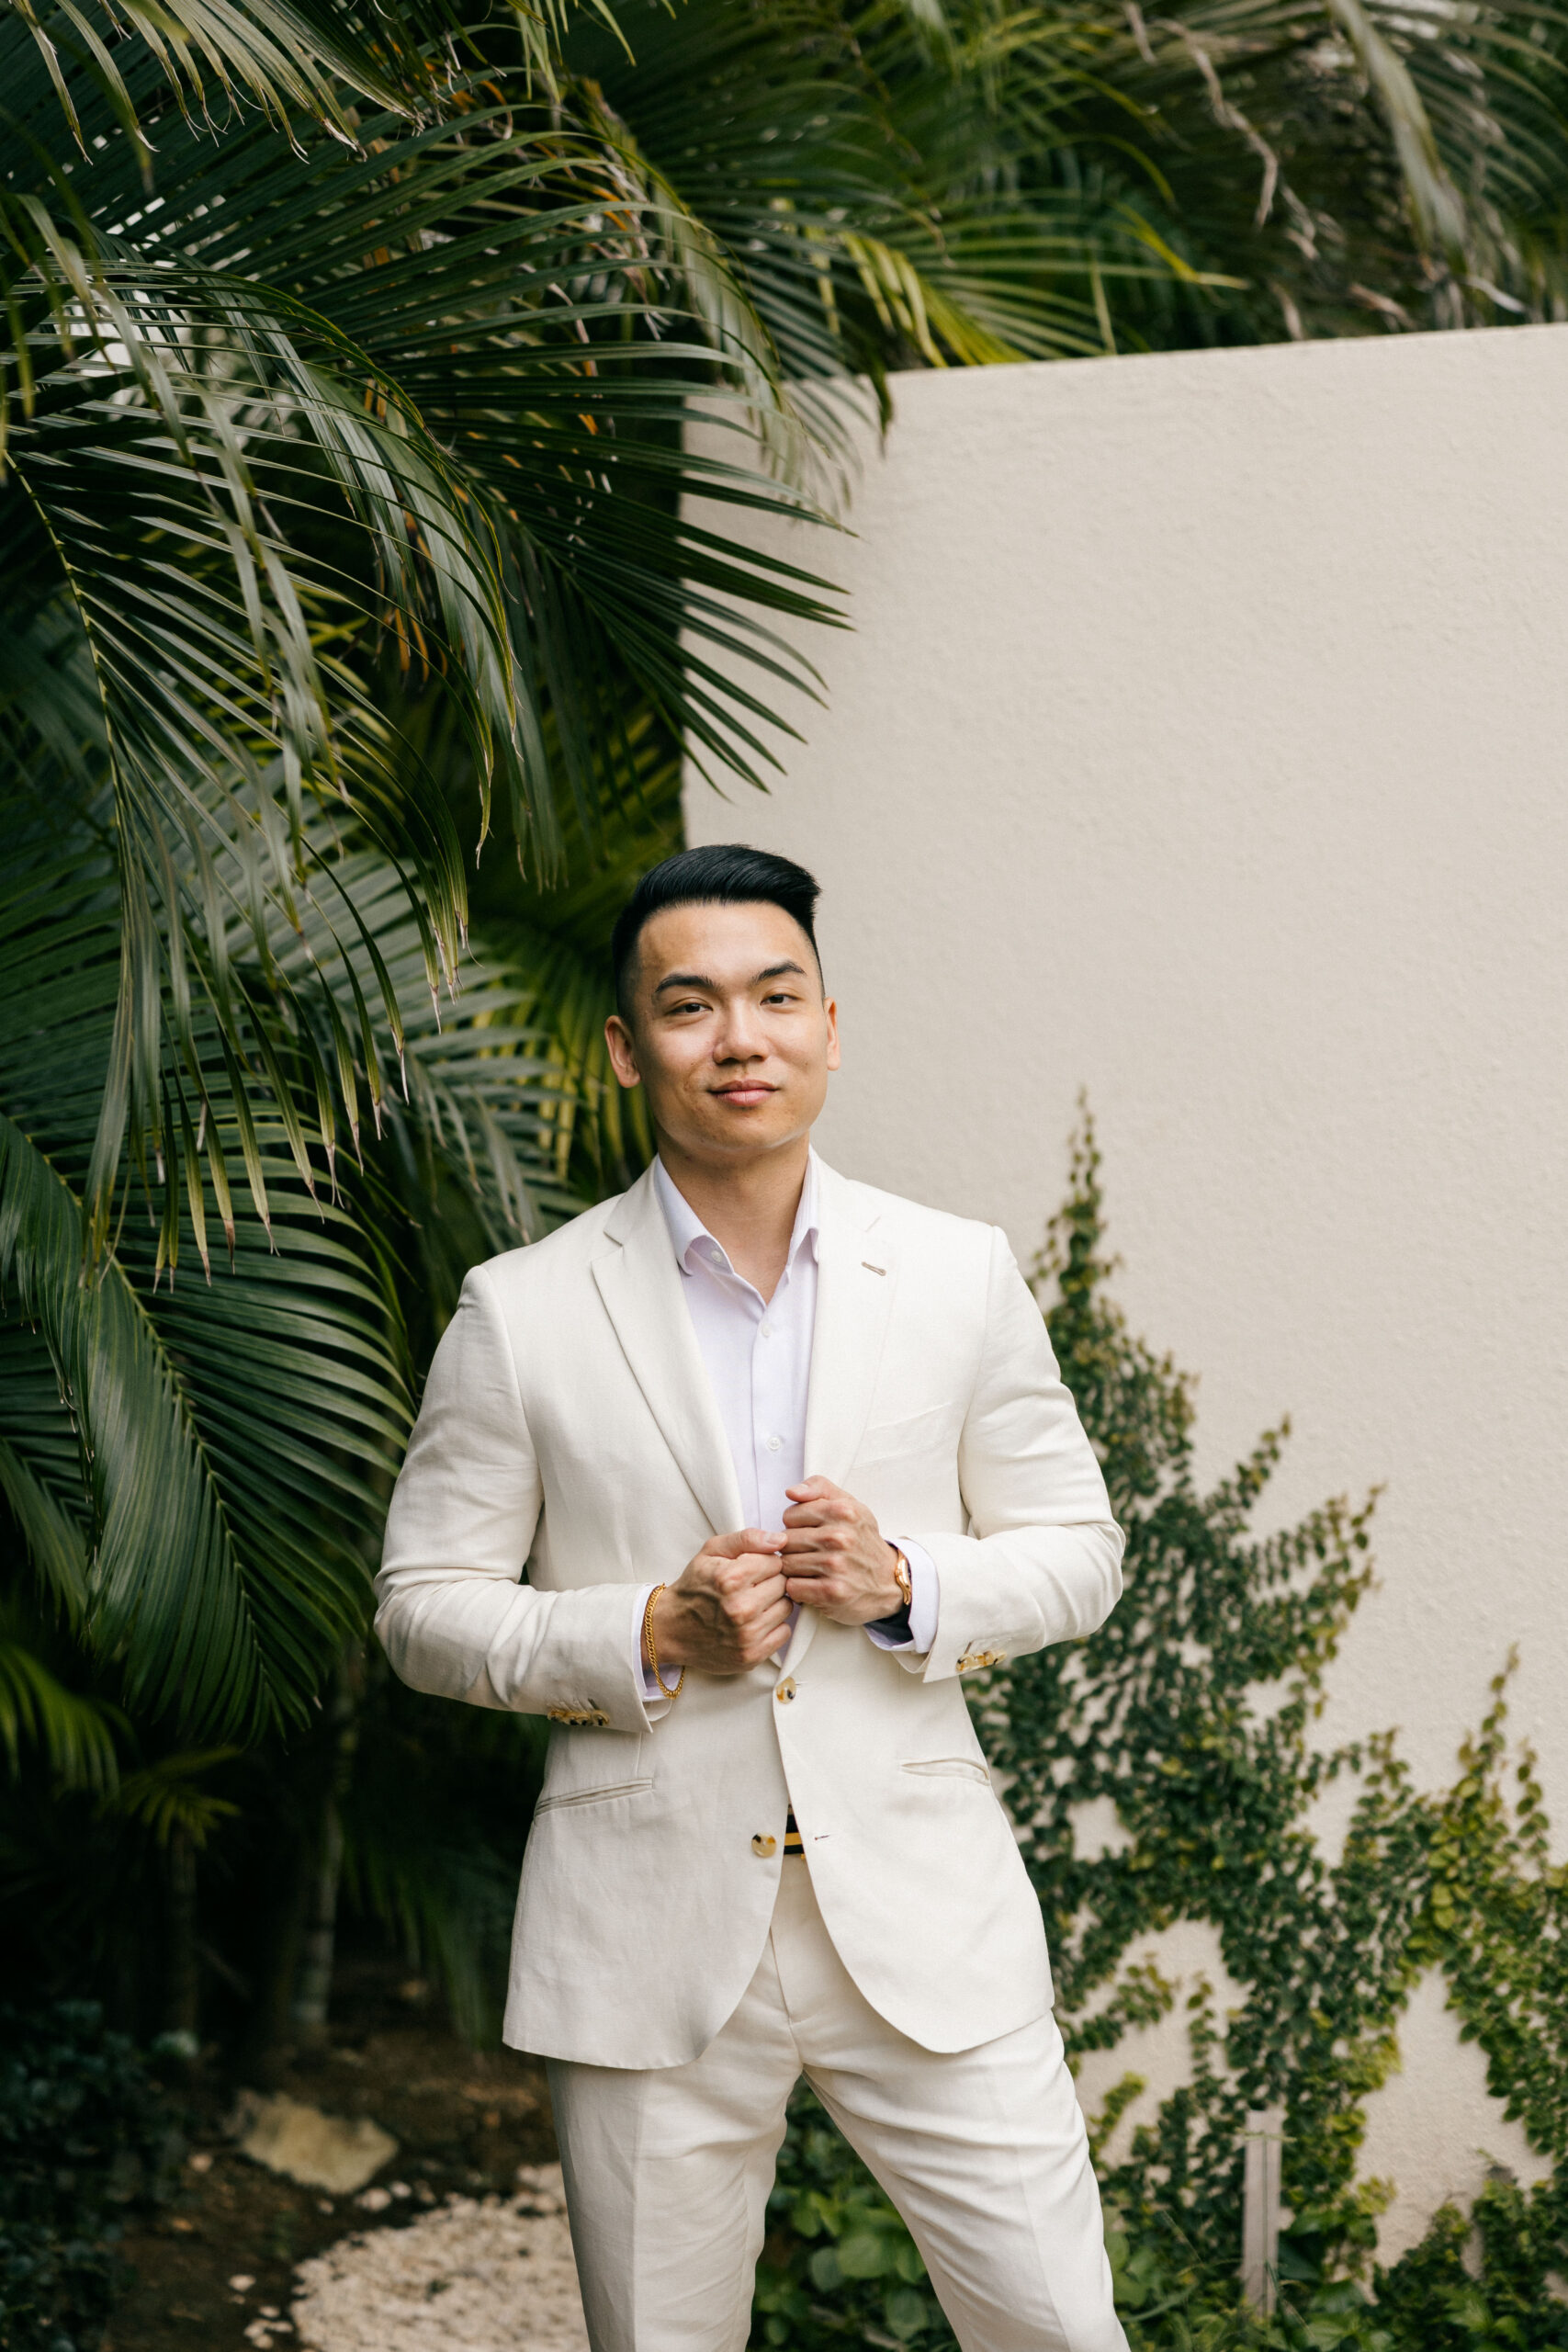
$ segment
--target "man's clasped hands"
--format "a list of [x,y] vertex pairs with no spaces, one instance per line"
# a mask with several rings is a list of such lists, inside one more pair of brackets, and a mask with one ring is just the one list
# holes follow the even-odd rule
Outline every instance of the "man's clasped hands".
[[863,1624],[893,1615],[902,1604],[902,1591],[894,1571],[898,1553],[881,1535],[874,1516],[866,1506],[825,1477],[816,1476],[790,1488],[783,1531],[772,1532],[751,1528],[711,1537],[694,1556],[678,1580],[666,1586],[657,1600],[653,1627],[660,1663],[717,1675],[744,1673],[776,1651],[795,1605],[809,1606],[838,1623]]

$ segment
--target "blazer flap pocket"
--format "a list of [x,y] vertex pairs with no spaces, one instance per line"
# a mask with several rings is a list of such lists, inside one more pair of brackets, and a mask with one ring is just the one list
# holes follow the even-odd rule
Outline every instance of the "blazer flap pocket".
[[984,1764],[976,1759],[964,1757],[940,1757],[904,1760],[901,1767],[905,1771],[920,1776],[968,1779],[987,1787],[991,1786],[989,1771]]
[[654,1784],[650,1776],[637,1779],[542,1796],[536,1806],[536,1816],[550,1810],[591,1804],[637,1794],[650,1790]]

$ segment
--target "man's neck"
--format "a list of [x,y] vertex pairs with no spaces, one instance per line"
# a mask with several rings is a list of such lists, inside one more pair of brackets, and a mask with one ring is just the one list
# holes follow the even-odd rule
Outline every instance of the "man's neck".
[[770,1301],[784,1272],[808,1164],[809,1140],[805,1136],[775,1151],[739,1163],[716,1163],[686,1156],[661,1136],[659,1153],[667,1173],[705,1227],[721,1245],[735,1270]]

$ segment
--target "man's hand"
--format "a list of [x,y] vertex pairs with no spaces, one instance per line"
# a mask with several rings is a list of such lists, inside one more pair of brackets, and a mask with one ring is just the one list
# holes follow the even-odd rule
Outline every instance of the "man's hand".
[[691,1668],[711,1675],[742,1674],[765,1660],[776,1647],[792,1614],[779,1557],[786,1540],[783,1533],[749,1529],[708,1539],[677,1580],[664,1589],[654,1608],[653,1630],[660,1668]]
[[784,1513],[784,1589],[789,1600],[815,1609],[834,1622],[856,1626],[894,1615],[903,1606],[903,1595],[894,1572],[897,1551],[880,1534],[874,1516],[864,1505],[826,1478],[818,1476],[788,1490],[791,1506]]

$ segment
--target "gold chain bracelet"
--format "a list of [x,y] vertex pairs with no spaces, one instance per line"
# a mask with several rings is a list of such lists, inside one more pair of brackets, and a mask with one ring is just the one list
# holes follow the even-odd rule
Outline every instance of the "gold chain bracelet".
[[666,1586],[660,1583],[652,1589],[645,1610],[642,1631],[643,1645],[652,1675],[660,1692],[667,1698],[672,1700],[678,1696],[683,1684],[685,1667],[682,1665],[675,1686],[671,1689],[664,1684],[659,1662],[653,1622],[657,1603]]

